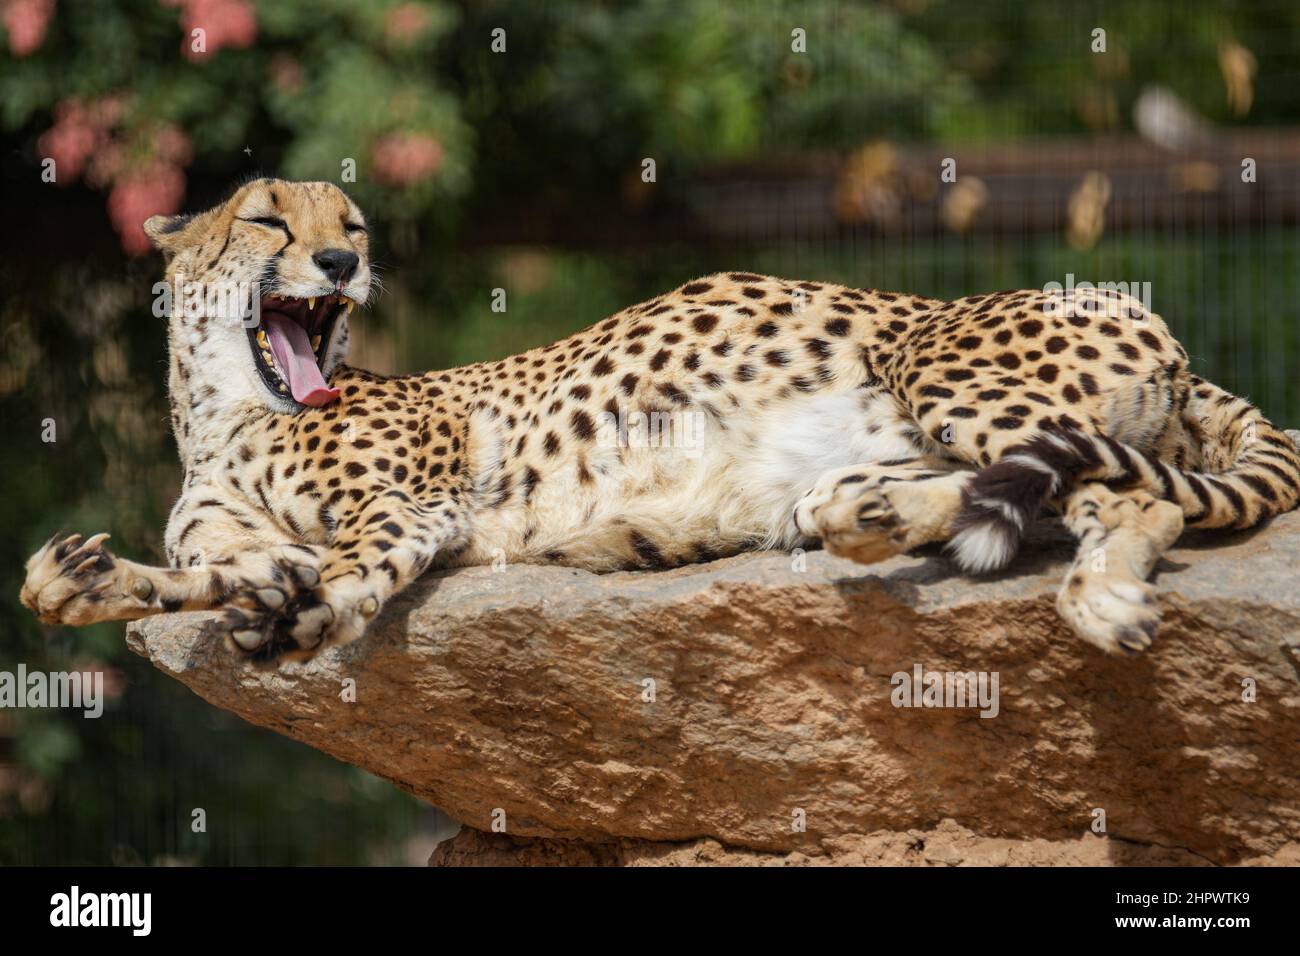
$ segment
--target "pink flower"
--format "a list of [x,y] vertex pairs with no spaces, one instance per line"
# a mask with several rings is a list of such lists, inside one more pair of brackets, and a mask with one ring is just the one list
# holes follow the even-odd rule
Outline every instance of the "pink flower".
[[37,140],[38,151],[41,156],[55,161],[55,181],[62,185],[71,184],[79,175],[101,139],[101,133],[90,126],[79,123],[58,123],[43,134]]
[[110,218],[119,235],[122,247],[131,257],[146,254],[152,249],[150,241],[142,229],[143,222],[153,214],[172,214],[179,210],[185,191],[185,175],[179,167],[156,161],[148,167],[135,170],[120,177],[109,194],[108,209]]
[[66,186],[76,180],[86,168],[89,160],[92,175],[100,179],[100,184],[107,181],[104,177],[105,168],[111,170],[115,156],[110,155],[100,158],[98,152],[110,149],[109,134],[123,114],[125,103],[120,95],[109,95],[97,100],[85,102],[75,99],[61,100],[54,108],[55,124],[38,139],[38,152],[41,157],[55,159],[57,182]]
[[16,57],[24,57],[36,51],[42,44],[55,9],[55,0],[3,0],[3,18],[8,37],[10,53]]
[[[170,5],[182,6],[181,27],[184,33],[182,48],[184,55],[192,61],[202,61],[223,48],[247,48],[255,41],[257,33],[257,22],[255,10],[247,0],[170,0]],[[204,50],[195,50],[194,29],[204,30]]]
[[385,35],[390,44],[395,45],[408,44],[418,38],[425,30],[429,22],[429,12],[427,8],[417,3],[403,3],[390,10],[385,19],[384,26]]
[[443,147],[437,140],[425,134],[393,133],[382,137],[373,144],[371,157],[374,175],[381,183],[400,188],[404,188],[434,175],[441,167],[444,155]]

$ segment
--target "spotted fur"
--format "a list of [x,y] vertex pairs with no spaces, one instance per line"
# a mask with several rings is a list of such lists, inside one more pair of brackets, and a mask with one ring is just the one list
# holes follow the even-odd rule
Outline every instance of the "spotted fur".
[[[428,568],[506,561],[563,563],[595,570],[672,567],[756,548],[788,548],[819,537],[833,552],[871,562],[931,541],[948,541],[959,564],[972,572],[1002,567],[1014,556],[1022,530],[1047,506],[1061,511],[1086,547],[1114,550],[1110,571],[1076,562],[1061,593],[1061,613],[1082,636],[1110,652],[1141,649],[1156,626],[1146,574],[1184,525],[1242,527],[1294,506],[1300,493],[1300,452],[1255,409],[1188,373],[1186,354],[1159,318],[1130,299],[1089,292],[1060,300],[1029,290],[948,301],[732,271],[697,279],[541,349],[456,369],[389,378],[346,366],[347,316],[339,313],[319,351],[320,368],[341,395],[325,407],[302,407],[257,371],[247,331],[175,309],[170,326],[172,419],[186,477],[165,534],[171,569],[150,568],[109,555],[101,538],[53,540],[30,561],[22,599],[46,621],[76,624],[192,609],[222,609],[215,629],[256,660],[301,659],[358,637],[391,596]],[[198,217],[151,220],[146,229],[167,257],[167,273],[201,281],[258,278],[276,295],[366,304],[371,284],[364,220],[355,205],[333,185],[260,180]],[[665,447],[639,443],[638,416],[675,423]],[[330,250],[356,254],[346,280],[319,265]]]

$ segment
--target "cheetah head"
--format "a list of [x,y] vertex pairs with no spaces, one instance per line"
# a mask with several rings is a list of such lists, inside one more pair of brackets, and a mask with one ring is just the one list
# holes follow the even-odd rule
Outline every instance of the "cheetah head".
[[227,399],[254,398],[281,412],[336,402],[339,393],[326,382],[347,353],[347,317],[354,305],[367,302],[371,281],[366,223],[357,205],[333,184],[262,179],[246,184],[224,203],[200,214],[150,217],[143,229],[167,259],[167,288],[172,295],[172,348],[185,350],[190,367]]

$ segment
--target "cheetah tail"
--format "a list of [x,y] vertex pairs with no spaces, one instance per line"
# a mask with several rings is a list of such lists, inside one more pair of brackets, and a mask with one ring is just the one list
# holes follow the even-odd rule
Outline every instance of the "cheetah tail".
[[948,548],[966,571],[981,572],[1004,567],[1017,552],[1022,532],[1050,498],[1061,496],[1084,481],[1100,481],[1116,489],[1141,488],[1182,508],[1188,528],[1245,528],[1295,507],[1300,498],[1300,451],[1287,435],[1262,416],[1252,404],[1208,383],[1196,379],[1184,419],[1190,430],[1202,440],[1202,458],[1213,471],[1184,471],[1134,447],[1105,436],[1067,428],[1049,429],[1010,449],[995,463],[977,473],[963,492],[963,501]]

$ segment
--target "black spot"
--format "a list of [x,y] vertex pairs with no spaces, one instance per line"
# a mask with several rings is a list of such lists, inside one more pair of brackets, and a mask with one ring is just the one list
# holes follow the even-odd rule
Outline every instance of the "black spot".
[[680,405],[685,405],[689,404],[690,400],[686,393],[671,383],[663,383],[657,386],[658,391],[674,403]]
[[1006,369],[1011,370],[1018,368],[1021,364],[1020,358],[1012,352],[1006,352],[996,357],[997,364]]
[[664,555],[658,546],[640,532],[634,529],[630,533],[629,539],[632,547],[643,565],[651,567],[662,567],[665,563]]
[[1143,329],[1138,332],[1138,337],[1143,343],[1156,352],[1162,351],[1162,345],[1159,339],[1153,333],[1148,330]]
[[576,410],[572,415],[570,420],[572,429],[576,437],[584,441],[590,440],[594,436],[595,430],[594,422],[589,414],[581,410]]

